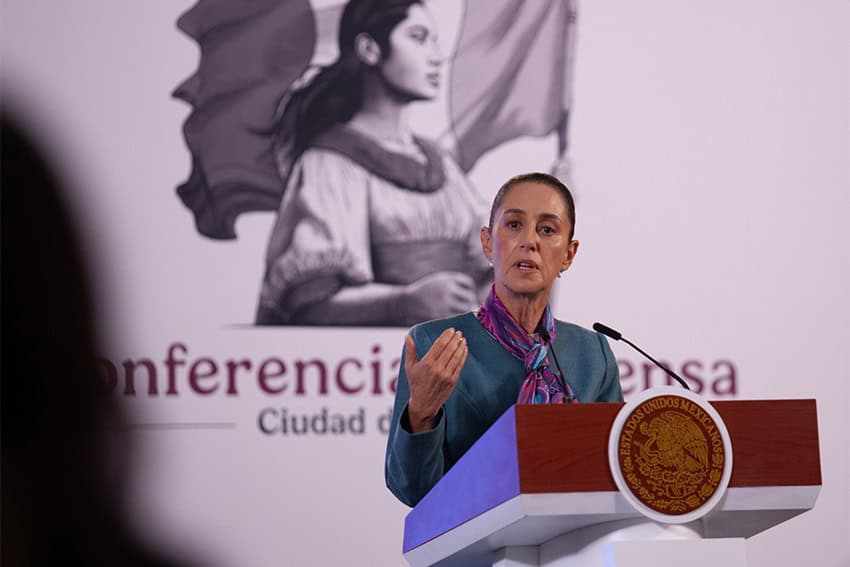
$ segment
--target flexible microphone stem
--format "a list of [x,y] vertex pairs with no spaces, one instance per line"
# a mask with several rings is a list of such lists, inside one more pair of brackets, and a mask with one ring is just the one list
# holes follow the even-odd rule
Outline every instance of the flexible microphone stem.
[[550,347],[548,351],[552,356],[558,369],[559,374],[565,394],[569,391],[570,395],[566,398],[568,403],[572,403],[577,399],[572,389],[568,386],[565,375],[562,370],[553,345],[552,345],[550,333],[541,327],[539,331],[541,337],[548,346]]
[[684,380],[671,370],[666,367],[636,345],[622,336],[622,334],[598,322],[593,324],[593,329],[615,340],[622,340],[667,373],[670,377],[674,378],[677,382],[687,390],[692,390]]

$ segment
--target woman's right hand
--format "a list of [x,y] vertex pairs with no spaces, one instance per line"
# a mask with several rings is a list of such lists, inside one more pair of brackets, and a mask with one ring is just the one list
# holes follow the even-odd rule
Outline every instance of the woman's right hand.
[[426,276],[404,287],[403,299],[401,307],[411,324],[458,314],[469,310],[478,303],[476,295],[476,283],[468,274],[458,272],[440,271]]
[[421,359],[418,359],[414,340],[409,334],[405,338],[405,366],[410,392],[410,397],[407,408],[410,431],[415,433],[433,428],[440,409],[448,399],[455,386],[468,354],[468,347],[465,339],[460,331],[450,328],[441,334]]

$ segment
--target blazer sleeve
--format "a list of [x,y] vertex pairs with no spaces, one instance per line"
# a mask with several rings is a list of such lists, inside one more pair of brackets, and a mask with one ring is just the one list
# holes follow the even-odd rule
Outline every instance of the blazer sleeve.
[[[385,463],[385,478],[388,489],[401,501],[412,508],[435,485],[444,474],[446,459],[444,452],[446,433],[446,414],[443,408],[439,412],[437,425],[431,430],[415,433],[411,433],[408,428],[407,408],[410,392],[405,369],[405,354],[403,349],[400,366],[395,399],[387,445]],[[430,347],[434,341],[422,327],[415,327],[410,331],[415,343],[417,354],[421,357]]]

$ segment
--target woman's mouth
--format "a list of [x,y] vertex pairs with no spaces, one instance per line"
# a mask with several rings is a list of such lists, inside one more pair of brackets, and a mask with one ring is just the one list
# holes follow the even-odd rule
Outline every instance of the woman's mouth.
[[516,263],[516,267],[522,271],[533,271],[539,269],[536,263],[530,261],[524,260],[525,261],[520,261]]

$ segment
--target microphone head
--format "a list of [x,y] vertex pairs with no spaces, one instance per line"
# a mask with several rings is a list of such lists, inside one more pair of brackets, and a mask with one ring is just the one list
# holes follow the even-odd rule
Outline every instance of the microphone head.
[[622,336],[621,333],[606,326],[598,322],[593,324],[593,329],[598,332],[614,340],[620,340]]
[[551,337],[547,330],[541,326],[538,332],[540,336],[546,344],[551,342]]

